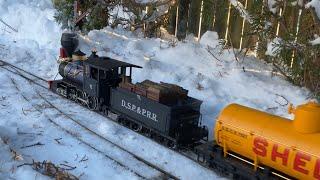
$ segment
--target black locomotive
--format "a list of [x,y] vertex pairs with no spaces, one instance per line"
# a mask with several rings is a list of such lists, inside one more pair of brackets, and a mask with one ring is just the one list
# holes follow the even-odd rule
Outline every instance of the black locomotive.
[[201,120],[200,107],[202,102],[187,95],[188,91],[176,85],[164,83],[157,83],[147,80],[141,83],[135,84],[131,83],[132,68],[142,68],[139,66],[127,63],[106,57],[99,57],[94,51],[88,58],[80,51],[75,51],[77,44],[76,35],[72,33],[64,33],[61,40],[62,47],[60,56],[61,62],[59,68],[59,73],[64,78],[60,80],[50,81],[50,89],[55,92],[67,98],[82,104],[95,111],[98,111],[114,119],[120,123],[140,133],[150,137],[170,147],[178,147],[193,146],[200,142],[208,140],[208,131],[207,127],[201,125]]

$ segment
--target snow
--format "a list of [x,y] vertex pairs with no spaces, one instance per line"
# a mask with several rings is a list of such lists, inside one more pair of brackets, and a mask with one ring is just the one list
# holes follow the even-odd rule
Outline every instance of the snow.
[[158,2],[162,2],[165,0],[136,0],[134,1],[141,4],[154,3]]
[[[13,159],[12,161],[12,156],[10,152],[10,147],[7,145],[0,139],[0,151],[1,155],[0,162],[0,179],[9,179],[9,177],[12,177],[12,171],[15,171],[15,176],[16,174],[17,179],[32,179],[37,175],[38,177],[38,179],[44,179],[42,180],[49,179],[44,176],[40,174],[37,174],[31,170],[31,168],[26,166],[18,169],[15,169],[16,163]],[[2,136],[4,132],[6,132],[4,127],[2,126],[0,126],[0,133]]]
[[[252,57],[244,58],[240,58],[240,62],[236,61],[232,50],[222,50],[215,32],[207,32],[200,41],[200,44],[192,39],[187,40],[184,42],[179,42],[177,46],[164,49],[160,44],[164,42],[159,39],[145,39],[137,38],[135,34],[124,31],[120,29],[114,30],[107,28],[103,30],[90,32],[88,36],[83,38],[81,47],[80,48],[87,53],[94,47],[99,51],[98,54],[105,55],[142,66],[143,70],[135,70],[133,78],[135,82],[142,81],[145,79],[150,79],[158,82],[162,81],[171,83],[175,83],[189,90],[190,95],[204,101],[201,110],[204,119],[204,123],[212,129],[216,118],[223,107],[234,102],[287,117],[291,117],[287,114],[286,107],[279,106],[276,100],[279,94],[284,95],[288,101],[294,104],[299,104],[306,101],[309,91],[296,87],[285,81],[282,77],[274,76],[272,67],[259,60]],[[208,44],[209,48],[211,53],[208,52]],[[215,54],[214,58],[211,54]]]
[[240,14],[241,18],[242,17],[250,23],[252,23],[252,18],[246,9],[245,5],[244,5],[240,2],[237,0],[229,0],[232,5],[237,9]]
[[312,7],[313,8],[314,8],[317,14],[318,18],[320,18],[320,0],[312,0],[306,4],[305,7],[307,9]]
[[268,2],[268,7],[271,12],[275,14],[277,13],[277,9],[276,5],[277,1],[275,0],[267,0]]
[[[65,164],[77,168],[71,172],[76,176],[80,176],[84,179],[102,179],[102,177],[113,179],[139,179],[130,171],[120,166],[112,160],[105,157],[101,154],[97,153],[70,135],[52,125],[48,120],[48,116],[61,124],[68,123],[63,116],[59,115],[53,109],[43,109],[44,113],[39,113],[33,106],[44,107],[44,102],[36,95],[36,91],[31,84],[20,78],[7,72],[1,71],[0,82],[8,82],[6,85],[1,87],[0,91],[5,97],[1,104],[1,108],[0,115],[7,118],[1,121],[1,126],[6,127],[6,131],[1,131],[1,136],[8,139],[11,148],[16,150],[24,157],[24,161],[30,163],[33,159],[41,162],[45,160],[49,160],[56,164]],[[140,170],[144,172],[145,176],[151,178],[157,174],[153,171],[134,161],[130,161],[133,158],[116,150],[110,145],[95,139],[92,145],[106,154],[111,156],[117,160],[124,162],[129,161],[127,164],[130,168],[139,167]],[[61,125],[87,142],[91,142],[95,137],[82,130],[78,127],[71,125]],[[40,142],[45,145],[32,148],[22,148],[20,147],[36,143]],[[15,88],[13,83],[9,80],[10,78],[14,79],[20,91]],[[10,174],[10,177],[15,177],[19,179],[17,172]],[[32,101],[28,102],[22,96],[22,95]],[[88,157],[86,161],[81,161],[84,157]],[[61,138],[60,143],[54,140]],[[21,176],[21,179],[29,179],[24,177]],[[108,150],[114,150],[110,154]],[[33,180],[35,176],[29,178]],[[91,118],[87,117],[86,120]]]
[[281,38],[275,38],[270,42],[269,42],[267,46],[267,50],[265,54],[271,56],[276,56],[281,47],[278,46],[281,44]]
[[[31,62],[34,66],[30,70],[35,73],[42,73],[46,78],[53,76],[56,71],[57,66],[55,62],[56,60],[58,49],[56,48],[60,46],[60,35],[62,31],[59,26],[54,21],[54,11],[50,0],[18,0],[12,1],[0,0],[0,18],[14,28],[18,30],[18,33],[13,31],[0,22],[0,58],[5,57],[13,62],[20,63],[20,66],[28,70]],[[25,60],[32,58],[32,62]],[[49,61],[50,66],[46,65]]]
[[200,40],[200,44],[204,47],[208,46],[212,48],[216,48],[220,43],[219,42],[219,37],[217,32],[215,32],[209,31],[205,33]]
[[320,43],[320,37],[317,37],[317,38],[309,42],[313,45],[319,45]]
[[[47,160],[57,164],[66,163],[77,168],[70,172],[84,179],[139,179],[135,172],[150,178],[158,177],[159,173],[138,161],[129,154],[119,149],[91,134],[50,108],[41,108],[41,112],[37,111],[35,107],[45,107],[45,103],[35,92],[39,92],[60,109],[99,134],[135,154],[159,166],[183,179],[218,179],[217,175],[180,155],[103,117],[47,91],[33,85],[1,68],[0,75],[0,118],[0,137],[9,139],[6,145],[0,140],[0,179],[7,179],[11,178],[20,179],[49,179],[26,166],[17,169],[17,165],[34,160],[40,161]],[[237,57],[232,50],[222,49],[216,32],[206,32],[198,43],[192,37],[173,46],[171,41],[156,39],[144,39],[141,34],[129,32],[122,29],[107,28],[92,31],[86,36],[82,36],[80,48],[89,55],[91,48],[96,48],[99,55],[104,55],[142,66],[142,70],[138,69],[133,71],[133,81],[138,82],[147,79],[177,84],[189,90],[189,95],[202,100],[203,104],[201,108],[204,124],[208,126],[210,131],[210,139],[213,139],[212,132],[216,118],[224,107],[231,103],[238,103],[289,118],[286,108],[286,103],[300,104],[306,101],[310,91],[292,85],[274,72],[272,66],[252,57]],[[0,15],[1,19],[17,29],[17,33],[0,23],[0,59],[5,60],[47,79],[54,79],[58,71],[56,59],[58,55],[62,30],[53,20],[54,11],[50,0],[0,0]],[[17,161],[11,159],[10,147],[22,155],[23,160]],[[48,118],[52,119],[63,127],[76,135],[76,138],[49,122]],[[44,143],[44,146],[25,148],[21,149],[22,146],[32,144],[38,142]],[[86,142],[97,148],[100,153],[91,149],[79,140]],[[121,166],[106,156],[106,155],[126,165],[127,169]],[[84,155],[88,157],[87,161],[79,162]],[[20,89],[19,91],[11,81],[11,77]],[[61,144],[55,141],[56,138],[61,138]],[[31,100],[26,102],[22,95]],[[20,132],[29,132],[25,134]]]

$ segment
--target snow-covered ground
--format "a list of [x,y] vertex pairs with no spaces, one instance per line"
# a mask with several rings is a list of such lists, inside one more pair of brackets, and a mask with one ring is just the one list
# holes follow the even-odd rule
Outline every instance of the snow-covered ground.
[[[102,136],[107,138],[143,158],[161,167],[182,179],[216,179],[216,175],[172,151],[162,147],[148,139],[130,131],[102,117],[35,86],[1,68],[0,73],[0,137],[5,138],[5,143],[0,140],[0,179],[7,179],[11,178],[20,179],[48,179],[34,171],[29,166],[17,167],[17,165],[34,160],[39,161],[47,160],[57,164],[65,164],[78,167],[70,172],[84,179],[139,179],[139,173],[148,178],[158,177],[159,173],[146,165],[136,160],[129,154],[118,149],[87,132],[69,121],[54,110],[46,107],[44,101],[35,93],[39,91],[57,106]],[[212,130],[214,126],[215,119],[223,108],[230,103],[238,103],[252,107],[282,116],[289,117],[286,110],[286,103],[299,104],[306,101],[309,93],[306,89],[295,87],[273,72],[272,67],[253,57],[240,58],[236,60],[232,50],[221,50],[216,32],[207,32],[199,42],[190,37],[183,42],[178,42],[177,46],[171,47],[169,42],[158,39],[145,39],[136,34],[118,29],[106,29],[93,31],[81,39],[81,50],[89,54],[92,48],[96,48],[100,55],[105,55],[145,67],[141,70],[135,70],[133,77],[135,82],[150,79],[157,82],[161,81],[178,84],[189,90],[190,95],[204,101],[201,110],[204,122]],[[15,32],[0,22],[0,59],[11,62],[24,69],[39,75],[47,79],[53,79],[57,74],[57,64],[56,60],[60,44],[59,40],[62,30],[53,20],[54,11],[50,0],[0,0],[0,18],[19,31]],[[71,132],[75,134],[76,138],[49,122],[48,118],[52,119]],[[19,161],[13,160],[10,147],[22,155],[23,160]],[[89,143],[98,149],[100,153],[89,148],[86,144],[80,143],[79,139]],[[20,148],[38,142],[45,145],[26,148]],[[80,161],[85,155],[89,159],[85,161]],[[42,107],[40,112],[36,111],[36,107]],[[30,99],[29,103],[22,95]],[[61,144],[54,139],[61,139]],[[126,165],[121,167],[118,162]],[[20,90],[16,89],[15,84]]]
[[117,29],[106,28],[98,31],[91,31],[87,36],[83,37],[83,41],[80,48],[89,55],[91,49],[95,48],[99,51],[98,55],[104,55],[142,66],[144,68],[133,71],[133,81],[141,81],[148,79],[159,82],[160,81],[177,84],[189,90],[189,95],[204,101],[201,110],[203,116],[204,124],[208,125],[210,128],[214,126],[215,119],[223,108],[230,103],[238,103],[265,111],[282,116],[290,117],[287,112],[287,103],[299,104],[306,101],[309,92],[305,89],[294,86],[285,80],[274,71],[270,65],[265,64],[262,60],[258,60],[253,57],[240,57],[236,60],[233,50],[221,50],[216,32],[206,32],[199,43],[190,37],[183,42],[178,42],[177,47],[168,47],[169,42],[165,42],[159,39],[144,39],[136,36],[136,34]]

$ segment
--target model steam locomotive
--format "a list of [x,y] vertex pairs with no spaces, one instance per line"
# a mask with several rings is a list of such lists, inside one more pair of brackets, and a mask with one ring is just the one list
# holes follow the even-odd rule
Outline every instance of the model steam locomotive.
[[148,80],[135,84],[131,83],[132,68],[142,68],[139,66],[127,63],[106,57],[99,57],[94,51],[88,58],[80,51],[75,51],[78,43],[75,33],[64,33],[62,36],[62,45],[59,69],[59,73],[64,79],[50,82],[50,89],[55,92],[67,98],[87,106],[92,110],[103,112],[106,115],[115,114],[119,123],[124,124],[134,130],[149,136],[170,147],[187,146],[191,146],[208,139],[208,130],[205,126],[201,126],[200,106],[202,102],[194,98],[188,96],[188,91],[176,85],[165,83],[156,83]]
[[155,83],[149,80],[135,84],[131,83],[132,68],[142,68],[135,65],[104,57],[100,57],[94,52],[87,58],[83,52],[76,51],[77,43],[76,35],[71,33],[64,33],[62,37],[61,62],[58,70],[63,79],[50,82],[50,89],[58,94],[87,106],[93,110],[102,112],[107,115],[115,114],[118,122],[134,130],[144,134],[170,147],[176,147],[186,146],[191,147],[198,156],[199,162],[206,164],[223,174],[233,179],[320,179],[320,105],[314,102],[299,106],[295,109],[290,107],[289,112],[296,114],[293,121],[235,104],[230,105],[223,110],[217,119],[214,132],[214,141],[208,141],[208,130],[205,126],[201,126],[201,120],[200,109],[201,101],[188,96],[188,91],[176,85],[164,83]]

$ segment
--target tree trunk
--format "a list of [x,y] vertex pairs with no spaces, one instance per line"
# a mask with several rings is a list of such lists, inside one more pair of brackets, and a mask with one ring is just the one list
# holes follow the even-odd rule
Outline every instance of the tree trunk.
[[176,22],[177,24],[176,20],[177,10],[177,5],[173,6],[171,6],[168,13],[169,19],[168,17],[168,22],[167,31],[171,34],[175,34],[176,32],[175,33],[176,29]]
[[195,35],[196,36],[198,35],[199,27],[200,18],[201,8],[201,0],[191,0],[190,7],[189,16],[188,29],[188,33],[191,33]]
[[207,30],[212,31],[213,29],[214,14],[216,9],[215,8],[214,0],[203,0],[203,5],[202,20],[201,35],[203,35]]
[[218,32],[219,38],[223,38],[225,37],[225,33],[227,25],[227,18],[228,14],[229,0],[215,0],[216,2],[216,9],[215,16],[216,20],[214,26],[214,31]]
[[178,23],[177,38],[180,40],[184,39],[186,36],[187,28],[188,16],[189,4],[189,0],[179,0],[178,11]]

